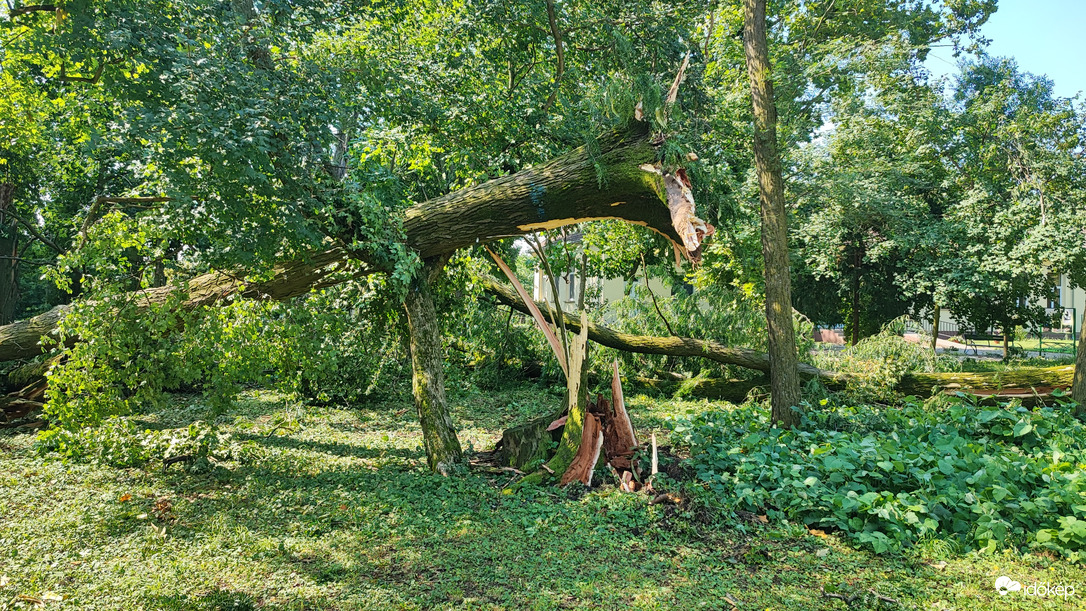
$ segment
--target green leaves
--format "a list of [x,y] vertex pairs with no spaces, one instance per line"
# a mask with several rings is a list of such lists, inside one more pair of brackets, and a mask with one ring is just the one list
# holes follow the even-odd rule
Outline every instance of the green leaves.
[[878,553],[902,549],[929,535],[953,538],[969,549],[1040,545],[1077,560],[1086,548],[1083,498],[1086,493],[1086,481],[1077,465],[1086,463],[1086,425],[1068,410],[1009,408],[979,410],[958,400],[946,408],[930,409],[914,404],[893,408],[827,406],[809,410],[807,431],[743,434],[747,428],[765,426],[766,414],[749,405],[726,411],[714,411],[676,422],[675,433],[688,445],[700,479],[726,507],[761,513],[776,507],[780,515],[815,525],[836,527]]

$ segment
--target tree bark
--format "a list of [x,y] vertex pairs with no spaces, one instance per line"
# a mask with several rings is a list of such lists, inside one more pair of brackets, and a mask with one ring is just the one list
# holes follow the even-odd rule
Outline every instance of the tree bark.
[[[582,147],[546,163],[414,206],[406,211],[404,226],[408,245],[426,258],[475,244],[590,220],[617,218],[649,227],[681,245],[684,239],[674,225],[669,208],[664,175],[639,167],[655,162],[657,145],[651,139],[647,123],[635,122],[629,128],[612,132],[598,139],[598,154],[592,155]],[[602,170],[604,178],[601,186],[598,170]]]
[[1074,366],[1058,366],[1041,368],[1024,368],[993,372],[974,372],[908,373],[899,381],[896,390],[904,394],[924,397],[947,390],[958,390],[980,394],[999,394],[1006,397],[1023,395],[1031,397],[1035,394],[1046,395],[1056,388],[1065,389],[1071,386],[1074,372]]
[[[654,163],[658,144],[651,140],[647,124],[638,122],[600,138],[598,153],[593,155],[582,147],[539,166],[415,205],[406,211],[404,225],[406,242],[425,259],[477,243],[526,234],[536,230],[595,219],[618,218],[649,227],[678,244],[684,244],[682,224],[690,222],[688,216],[673,220],[668,202],[673,193],[664,187],[667,174],[641,169],[640,165]],[[271,278],[257,283],[245,281],[245,271],[208,273],[189,280],[186,287],[163,287],[134,292],[124,297],[140,304],[162,303],[177,290],[189,291],[183,307],[190,308],[213,304],[239,292],[248,298],[281,300],[304,294],[311,289],[334,285],[349,276],[340,272],[349,258],[342,249],[315,253],[304,260],[284,263],[276,267]],[[40,337],[52,334],[71,306],[59,306],[36,317],[0,327],[0,361],[28,358],[41,354]],[[601,169],[606,179],[602,187],[596,170]],[[698,255],[697,250],[685,249],[692,258]]]
[[[601,345],[629,352],[687,357],[701,357],[721,363],[770,373],[772,362],[768,354],[749,349],[728,347],[711,340],[704,340],[675,336],[667,337],[643,336],[620,332],[588,321],[588,338]],[[530,314],[529,308],[514,291],[492,278],[482,277],[478,281],[482,289],[496,297],[498,301],[526,314]],[[838,373],[822,370],[808,364],[797,363],[797,374],[806,377],[818,377],[831,386],[845,383],[845,377]],[[564,317],[566,327],[574,332],[581,332],[580,319],[566,313]]]
[[430,277],[440,271],[439,266],[443,263],[436,263],[431,260],[424,265],[410,285],[404,300],[404,307],[407,314],[412,368],[412,383],[414,400],[421,427],[428,464],[432,471],[447,474],[456,465],[463,462],[462,450],[452,422],[445,392],[441,330],[430,289]]
[[941,314],[941,308],[938,304],[934,305],[934,310],[932,320],[933,329],[932,332],[931,348],[934,354],[937,350],[937,343],[939,336],[939,329]]
[[1071,394],[1073,400],[1078,403],[1078,409],[1080,413],[1086,412],[1086,308],[1084,308],[1083,315],[1079,331],[1079,339],[1077,345],[1075,367]]
[[772,415],[771,420],[775,426],[789,428],[799,424],[799,416],[793,409],[801,399],[793,323],[790,287],[790,264],[788,254],[787,217],[784,202],[784,187],[776,136],[777,119],[766,36],[766,0],[744,0],[744,45],[748,74],[750,79],[754,120],[754,153],[761,198],[762,247],[765,264],[766,305],[769,341]]
[[0,275],[0,324],[9,324],[15,320],[19,296],[19,285],[18,236],[14,226],[2,226],[0,230]]
[[15,219],[9,220],[5,213],[14,206],[13,196],[14,186],[9,183],[0,183],[0,323],[5,325],[14,321],[19,294],[18,273],[19,264],[18,237]]

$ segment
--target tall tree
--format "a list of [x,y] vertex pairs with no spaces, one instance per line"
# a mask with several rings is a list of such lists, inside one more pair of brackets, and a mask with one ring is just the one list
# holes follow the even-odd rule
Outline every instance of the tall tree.
[[785,194],[776,134],[777,118],[766,35],[766,0],[744,0],[744,48],[751,87],[754,128],[753,147],[761,201],[762,250],[764,261],[766,314],[769,342],[772,414],[770,419],[774,425],[788,428],[799,424],[799,416],[793,409],[801,400],[792,310],[790,268],[788,249],[787,213],[784,204]]

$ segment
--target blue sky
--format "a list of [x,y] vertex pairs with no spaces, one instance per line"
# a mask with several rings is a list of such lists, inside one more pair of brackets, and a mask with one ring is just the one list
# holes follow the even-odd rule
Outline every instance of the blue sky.
[[[996,56],[1013,56],[1022,70],[1039,75],[1043,74],[1052,79],[1058,96],[1069,97],[1086,90],[1086,0],[999,0],[999,9],[982,28],[982,35],[991,40],[987,53]],[[926,64],[936,75],[956,74],[955,60],[947,48],[934,49]]]

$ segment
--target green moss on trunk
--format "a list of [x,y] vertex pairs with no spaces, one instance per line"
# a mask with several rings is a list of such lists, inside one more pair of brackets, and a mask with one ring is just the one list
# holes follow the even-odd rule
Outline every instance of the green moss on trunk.
[[433,268],[433,263],[426,263],[412,282],[404,299],[404,307],[408,317],[412,366],[412,383],[414,399],[420,422],[429,467],[436,472],[447,473],[451,467],[463,461],[462,451],[450,415],[445,392],[441,332],[429,286],[428,278]]

